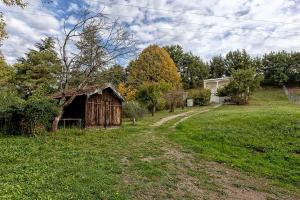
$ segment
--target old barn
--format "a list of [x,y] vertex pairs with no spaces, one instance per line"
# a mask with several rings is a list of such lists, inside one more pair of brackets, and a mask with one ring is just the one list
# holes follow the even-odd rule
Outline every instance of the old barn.
[[[120,126],[122,123],[122,102],[124,102],[123,98],[115,89],[111,84],[102,84],[104,85],[90,86],[85,88],[79,91],[72,89],[65,92],[66,98],[70,98],[72,95],[76,95],[76,97],[72,103],[67,107],[64,110],[60,123],[62,126],[66,126],[66,124],[79,123],[83,127],[109,127]],[[60,99],[62,96],[61,92],[53,95],[53,99]]]

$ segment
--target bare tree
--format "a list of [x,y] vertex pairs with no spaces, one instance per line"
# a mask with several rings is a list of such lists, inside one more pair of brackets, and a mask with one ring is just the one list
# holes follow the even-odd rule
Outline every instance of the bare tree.
[[89,10],[84,10],[73,25],[68,24],[68,18],[64,24],[64,38],[58,41],[62,64],[59,76],[59,88],[62,96],[59,101],[59,111],[52,124],[52,131],[56,131],[58,127],[58,124],[63,114],[64,108],[71,104],[75,98],[75,93],[73,96],[66,98],[65,93],[69,87],[70,81],[77,77],[76,84],[72,86],[78,91],[85,88],[84,87],[88,84],[90,80],[94,78],[95,74],[104,69],[114,62],[117,59],[131,57],[135,52],[135,42],[130,35],[117,20],[111,20],[100,12],[96,13]]
[[170,112],[174,112],[175,107],[179,106],[183,109],[184,109],[184,105],[187,98],[187,92],[184,92],[184,90],[175,88],[168,93],[167,93],[165,97],[167,101]]

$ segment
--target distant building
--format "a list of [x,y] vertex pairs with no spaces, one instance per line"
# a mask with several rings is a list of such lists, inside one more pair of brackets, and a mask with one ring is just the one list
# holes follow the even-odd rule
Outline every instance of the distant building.
[[204,88],[212,90],[211,91],[211,97],[210,102],[213,103],[223,103],[226,98],[227,97],[218,97],[217,94],[218,89],[223,87],[230,83],[230,77],[223,77],[225,78],[208,79],[204,80]]

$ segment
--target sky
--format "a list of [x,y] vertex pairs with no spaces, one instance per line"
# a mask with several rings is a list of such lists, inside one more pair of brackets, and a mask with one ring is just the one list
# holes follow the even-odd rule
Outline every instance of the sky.
[[184,50],[199,56],[205,60],[209,60],[214,55],[225,55],[229,50],[244,49],[254,56],[262,55],[267,52],[283,50],[290,51],[300,51],[300,0],[194,0],[185,1],[181,0],[100,0],[54,0],[50,3],[41,2],[41,0],[27,0],[28,6],[24,9],[13,7],[8,7],[0,3],[0,10],[3,14],[7,25],[6,29],[9,36],[0,48],[6,59],[11,64],[15,63],[17,58],[22,57],[26,51],[42,38],[49,36],[61,38],[63,34],[63,25],[65,20],[71,25],[78,14],[84,8],[89,8],[94,11],[101,11],[113,20],[117,18],[138,42],[137,46],[140,50],[151,44],[157,44],[161,46],[176,44],[183,46]]

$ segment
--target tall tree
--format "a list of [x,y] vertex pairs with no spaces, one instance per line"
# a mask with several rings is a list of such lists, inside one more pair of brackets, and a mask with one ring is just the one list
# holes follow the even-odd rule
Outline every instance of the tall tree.
[[50,38],[43,39],[35,45],[36,49],[29,49],[29,53],[26,53],[25,57],[18,59],[18,61],[15,65],[16,71],[15,80],[18,87],[23,97],[28,97],[36,90],[43,85],[46,85],[53,88],[57,87],[57,75],[58,71],[61,66],[61,64],[57,54],[55,50],[55,43],[52,37],[48,37]]
[[184,58],[183,65],[186,66],[182,71],[182,80],[184,88],[187,89],[200,87],[203,85],[203,81],[208,75],[208,68],[206,64],[200,57],[192,55],[191,53],[186,53],[184,56]]
[[79,78],[73,88],[78,91],[79,91],[89,84],[90,80],[94,80],[96,74],[109,66],[118,58],[126,58],[135,52],[135,43],[130,34],[117,21],[113,21],[101,13],[96,13],[93,11],[87,10],[83,10],[76,14],[76,21],[73,25],[69,24],[65,20],[64,27],[64,38],[59,42],[62,65],[61,69],[59,72],[59,81],[60,87],[59,89],[62,95],[58,105],[58,113],[52,124],[52,130],[57,131],[59,121],[63,114],[64,108],[72,103],[76,96],[75,94],[67,99],[65,96],[65,92],[69,87],[70,81],[75,78],[73,72],[76,72],[76,76]]
[[224,60],[222,56],[221,55],[212,57],[209,63],[209,78],[219,78],[223,77],[226,73],[226,68]]
[[151,45],[142,51],[142,52],[136,60],[130,63],[129,69],[129,75],[128,80],[130,84],[136,87],[146,82],[159,82],[163,81],[171,84],[176,87],[180,85],[180,77],[177,71],[176,65],[174,63],[167,51],[157,45]]
[[255,63],[251,57],[246,51],[244,48],[242,51],[238,50],[234,51],[230,51],[230,52],[226,54],[225,59],[225,65],[227,70],[226,75],[231,75],[231,71],[234,70],[243,69],[256,68]]
[[120,65],[117,64],[105,70],[97,76],[96,81],[96,82],[105,83],[109,83],[107,82],[114,84],[112,85],[117,86],[120,84],[125,84],[127,81],[127,76],[125,68],[124,68]]
[[291,67],[292,63],[291,55],[284,51],[280,51],[282,52],[272,52],[268,54],[265,54],[262,59],[263,68],[263,72],[265,77],[263,83],[269,85],[281,86],[287,83],[289,79],[288,71]]
[[202,85],[203,79],[207,78],[208,72],[207,66],[200,57],[195,56],[190,52],[187,53],[183,51],[183,48],[179,45],[173,45],[169,46],[165,46],[164,49],[168,52],[175,63],[180,73],[183,85],[186,89],[198,87]]

